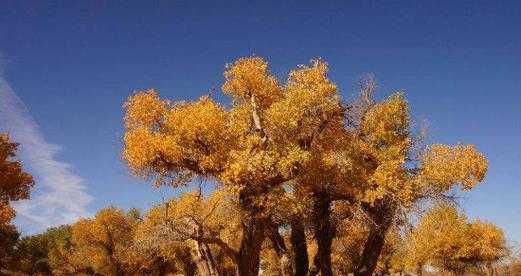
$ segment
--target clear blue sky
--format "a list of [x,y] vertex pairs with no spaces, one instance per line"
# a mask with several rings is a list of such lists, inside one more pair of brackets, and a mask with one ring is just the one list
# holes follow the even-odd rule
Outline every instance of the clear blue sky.
[[[521,4],[517,1],[371,1],[308,2],[259,1],[255,3],[232,1],[53,1],[4,1],[0,5],[0,45],[2,77],[26,107],[46,143],[57,145],[62,149],[52,158],[70,166],[68,173],[78,176],[93,200],[85,206],[90,213],[110,204],[126,208],[133,206],[147,208],[162,197],[142,181],[131,179],[120,157],[123,133],[122,104],[132,91],[153,87],[170,100],[198,98],[212,87],[221,87],[224,63],[253,54],[264,56],[277,76],[283,77],[290,69],[318,56],[330,63],[332,78],[347,98],[355,89],[356,79],[373,72],[379,81],[378,97],[383,97],[394,91],[404,89],[411,104],[414,119],[425,118],[431,123],[431,141],[453,144],[458,142],[473,143],[490,159],[489,172],[484,183],[465,195],[461,202],[471,216],[491,220],[504,228],[509,238],[521,242],[521,96]],[[16,222],[27,233],[42,229],[21,215]],[[0,111],[8,128],[6,112]],[[165,190],[167,196],[175,193]]]

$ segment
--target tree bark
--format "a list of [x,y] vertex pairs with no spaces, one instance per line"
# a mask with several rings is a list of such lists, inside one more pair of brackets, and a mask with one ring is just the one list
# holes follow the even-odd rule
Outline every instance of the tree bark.
[[270,220],[263,211],[266,211],[256,203],[255,200],[262,196],[262,192],[256,191],[253,189],[245,189],[240,192],[239,197],[242,212],[241,216],[242,232],[242,238],[240,248],[237,254],[236,262],[239,276],[258,276],[260,261],[260,253],[265,236],[266,228],[270,222]]
[[214,260],[212,254],[210,247],[205,243],[200,242],[196,241],[195,246],[195,254],[194,258],[199,274],[203,275],[214,276],[218,276],[219,274]]
[[283,237],[279,234],[279,227],[271,220],[267,230],[267,235],[270,240],[275,251],[279,259],[280,267],[280,272],[282,276],[293,276],[293,271],[291,259]]
[[291,230],[290,241],[292,245],[293,251],[293,263],[295,267],[295,276],[303,276],[307,275],[309,267],[309,262],[307,250],[307,246],[305,232],[304,224],[301,217],[297,217],[297,219],[292,222],[291,226]]
[[371,276],[376,268],[377,262],[384,245],[386,236],[388,231],[392,225],[394,217],[395,207],[395,203],[389,197],[376,201],[372,206],[369,204],[363,204],[362,207],[372,220],[371,228],[363,250],[361,261],[354,274],[354,276]]
[[183,275],[186,276],[194,276],[196,271],[196,270],[193,263],[189,261],[184,261],[184,259],[182,263],[183,269]]
[[181,261],[183,273],[184,276],[192,276],[196,274],[196,270],[198,269],[198,264],[194,262],[194,259],[197,259],[192,257],[192,253],[189,247],[183,247],[178,253],[179,260]]
[[317,275],[320,270],[321,276],[332,276],[331,255],[331,248],[334,235],[334,230],[331,226],[330,215],[331,217],[331,211],[330,209],[331,201],[326,191],[322,190],[322,191],[314,193],[313,220],[315,235],[318,245],[318,251],[314,258],[312,267],[309,271],[308,275]]
[[267,222],[266,219],[250,219],[247,223],[243,223],[243,237],[240,248],[237,258],[238,266],[238,270],[239,276],[257,276],[259,272],[260,258],[260,253],[262,245],[265,235],[265,226]]
[[370,231],[369,236],[365,244],[360,265],[354,275],[357,276],[368,276],[372,275],[376,267],[378,259],[381,253],[385,240],[385,232],[378,228],[372,228]]

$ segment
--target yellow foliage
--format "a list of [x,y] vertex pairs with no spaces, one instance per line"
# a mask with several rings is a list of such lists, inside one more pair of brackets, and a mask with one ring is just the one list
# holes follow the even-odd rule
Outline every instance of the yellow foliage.
[[99,211],[96,215],[94,219],[81,219],[72,226],[72,236],[71,241],[73,245],[73,252],[70,260],[75,268],[92,268],[95,272],[107,275],[120,275],[124,273],[132,272],[134,268],[129,267],[124,264],[128,262],[128,257],[129,249],[132,244],[134,230],[131,222],[125,215],[121,209],[110,207]]
[[508,252],[506,248],[504,235],[501,229],[490,223],[485,223],[478,220],[470,222],[468,222],[465,214],[459,214],[455,208],[446,204],[442,204],[436,208],[430,210],[420,221],[418,225],[414,230],[409,238],[410,250],[410,254],[408,257],[408,262],[411,267],[415,267],[419,264],[423,265],[430,264],[446,270],[461,273],[471,266],[479,264],[488,264],[496,261],[505,256]]
[[0,132],[0,249],[0,258],[4,262],[8,261],[12,258],[13,252],[17,234],[16,228],[11,222],[16,214],[15,210],[10,206],[11,201],[16,201],[30,198],[30,190],[34,185],[34,181],[31,175],[23,171],[22,165],[20,161],[14,159],[16,155],[18,144],[14,142],[10,141],[8,133],[4,133]]
[[275,77],[272,76],[268,68],[268,64],[262,57],[250,57],[248,58],[240,58],[234,63],[226,64],[226,70],[224,74],[226,81],[221,90],[226,94],[231,95],[235,104],[239,104],[245,102],[249,102],[252,95],[261,109],[265,109],[275,102],[279,100],[283,97],[283,93],[278,81]]
[[130,97],[124,106],[128,110],[124,120],[126,128],[124,158],[135,175],[141,175],[148,179],[156,178],[156,185],[169,184],[174,186],[183,185],[190,181],[195,174],[214,177],[234,191],[240,192],[245,188],[257,191],[277,186],[294,177],[299,168],[305,166],[311,155],[311,142],[322,139],[321,134],[327,132],[329,138],[343,130],[343,109],[336,91],[336,86],[327,79],[327,63],[317,60],[312,61],[312,66],[300,66],[298,70],[292,71],[286,84],[282,86],[270,73],[265,61],[260,57],[241,58],[233,64],[227,64],[225,75],[226,81],[222,88],[223,92],[233,96],[234,105],[228,111],[208,97],[203,97],[197,101],[188,103],[182,101],[174,103],[160,99],[155,90],[139,92]]
[[[234,251],[241,251],[239,247],[249,245],[240,241],[239,229],[263,229],[266,220],[276,218],[282,221],[310,207],[315,193],[324,195],[328,205],[335,200],[346,200],[353,205],[357,200],[373,220],[379,219],[380,223],[395,223],[399,212],[406,212],[425,198],[440,198],[458,184],[463,189],[470,189],[484,178],[487,168],[487,159],[471,145],[431,145],[416,155],[417,138],[411,129],[410,108],[402,92],[394,93],[382,102],[376,102],[370,97],[375,84],[370,82],[358,100],[350,105],[343,104],[337,92],[337,86],[327,78],[328,64],[320,60],[312,60],[310,65],[301,65],[290,73],[286,82],[282,84],[272,75],[265,60],[259,57],[246,57],[226,65],[223,93],[232,97],[231,105],[217,103],[207,95],[193,102],[162,100],[154,89],[135,93],[126,102],[124,158],[135,176],[141,176],[148,180],[156,179],[155,186],[166,184],[176,187],[187,184],[196,176],[212,178],[225,186],[224,192],[237,203],[231,217],[226,216],[227,209],[212,201],[216,194],[206,199],[199,195],[185,194],[172,204],[171,214],[179,230],[193,240],[195,228],[214,239],[219,239],[220,249],[227,250],[221,241]],[[211,213],[220,212],[220,216],[201,216],[210,206],[217,208]],[[233,222],[233,231],[223,223],[223,217]],[[389,225],[372,225],[382,229],[390,229]],[[253,256],[261,243],[250,237],[246,237],[257,243]],[[255,231],[242,232],[242,238]]]
[[427,147],[425,152],[422,155],[421,170],[418,179],[423,184],[429,185],[428,189],[432,189],[436,192],[443,192],[449,190],[453,184],[460,184],[463,189],[470,189],[483,180],[487,169],[487,159],[471,145],[467,145],[459,144],[453,147],[445,145],[434,144]]
[[11,201],[15,201],[29,198],[30,189],[33,187],[34,183],[32,176],[22,170],[22,165],[20,161],[14,159],[18,145],[18,144],[10,141],[8,133],[0,133],[0,172],[2,172],[0,175],[0,205],[7,204]]

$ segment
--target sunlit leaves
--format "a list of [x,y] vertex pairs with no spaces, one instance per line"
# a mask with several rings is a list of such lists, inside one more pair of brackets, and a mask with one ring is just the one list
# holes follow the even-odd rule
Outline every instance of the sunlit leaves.
[[430,210],[421,220],[409,239],[410,249],[411,254],[408,257],[409,264],[413,266],[430,264],[443,269],[460,273],[471,266],[479,264],[487,264],[498,260],[506,255],[507,251],[504,235],[501,229],[490,223],[477,220],[468,222],[465,214],[460,213],[453,207],[449,205],[443,204]]
[[32,176],[22,170],[22,165],[20,161],[14,160],[18,144],[9,140],[9,135],[6,133],[0,133],[0,204],[8,204],[9,201],[12,201],[24,199],[28,199],[30,190],[34,184]]
[[23,171],[21,162],[15,159],[18,144],[14,142],[10,141],[8,133],[4,133],[0,132],[0,249],[0,259],[10,260],[14,244],[18,235],[15,227],[11,222],[16,214],[15,210],[11,207],[10,202],[19,200],[28,199],[30,195],[30,190],[34,185],[34,181],[31,175]]
[[125,266],[129,256],[129,249],[132,244],[134,227],[133,219],[127,217],[121,209],[110,207],[99,211],[93,219],[81,219],[72,226],[72,237],[71,241],[73,246],[71,261],[74,267],[87,268],[94,270],[95,272],[107,275],[123,275],[121,273],[132,272],[133,268]]
[[482,181],[487,170],[487,159],[471,145],[467,145],[459,144],[453,147],[445,145],[436,144],[427,147],[422,156],[421,169],[419,179],[430,184],[436,191],[447,191],[454,184],[460,184],[462,189],[469,189],[474,187],[478,182]]
[[[142,174],[149,177],[155,175],[164,180],[168,180],[171,185],[176,186],[186,184],[194,173],[205,174],[222,170],[229,145],[227,142],[226,113],[223,108],[208,97],[203,97],[197,102],[178,102],[170,105],[167,101],[160,101],[155,91],[147,91],[133,95],[125,105],[127,109],[126,124],[128,130],[125,135],[125,150],[123,155],[135,174]],[[139,117],[140,112],[145,114]]]
[[223,92],[233,97],[234,103],[239,104],[245,102],[250,102],[252,96],[254,96],[260,108],[265,109],[275,102],[282,98],[282,90],[277,79],[272,76],[268,68],[268,64],[262,57],[239,58],[235,63],[230,63],[226,65],[226,70],[224,74],[226,81],[222,87]]
[[[391,229],[390,225],[375,224],[403,224],[407,219],[404,215],[425,200],[442,198],[458,184],[462,189],[470,189],[483,179],[487,169],[487,159],[471,145],[434,145],[421,148],[422,137],[418,137],[411,127],[410,108],[402,92],[398,92],[379,102],[371,98],[376,83],[371,79],[363,85],[360,97],[348,104],[342,102],[335,83],[328,79],[328,64],[321,60],[314,60],[291,71],[286,82],[280,82],[271,73],[265,60],[256,56],[239,59],[226,65],[222,93],[231,96],[231,103],[218,103],[208,96],[189,102],[184,101],[172,102],[160,98],[154,89],[135,93],[124,105],[127,111],[125,119],[125,148],[123,155],[134,175],[156,180],[155,186],[166,184],[175,187],[186,185],[196,176],[216,180],[236,202],[237,221],[233,220],[243,232],[243,239],[250,230],[271,220],[287,221],[296,214],[303,215],[316,212],[314,195],[321,194],[328,209],[335,200],[362,207],[370,219],[369,228]],[[176,214],[176,218],[170,218],[184,238],[194,240],[194,229],[204,230],[205,238],[218,238],[222,251],[242,251],[235,244],[231,246],[222,221],[211,216],[203,219],[201,215],[213,198],[200,197],[194,202],[190,201],[190,194],[185,194],[177,201],[168,203],[175,207],[168,216]],[[262,239],[251,252],[259,251]],[[246,248],[251,245],[244,241],[240,246]],[[189,213],[190,208],[198,211]]]

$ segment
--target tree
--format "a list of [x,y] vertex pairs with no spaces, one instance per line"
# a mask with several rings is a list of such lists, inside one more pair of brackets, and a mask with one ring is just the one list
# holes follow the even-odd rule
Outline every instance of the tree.
[[[240,275],[257,275],[263,242],[267,238],[280,261],[281,274],[332,275],[332,248],[338,224],[332,216],[334,209],[342,204],[358,207],[364,212],[369,227],[358,266],[354,275],[371,275],[376,267],[390,229],[404,224],[407,220],[405,215],[427,201],[442,201],[458,186],[464,190],[472,188],[483,179],[487,169],[487,159],[471,145],[458,144],[454,146],[436,144],[422,147],[422,135],[417,135],[411,127],[408,104],[400,91],[378,103],[371,97],[376,83],[371,79],[362,84],[362,93],[355,101],[345,104],[341,102],[336,85],[327,78],[328,65],[320,60],[313,60],[310,66],[302,65],[290,73],[287,82],[282,84],[270,74],[266,61],[258,57],[242,58],[226,67],[223,92],[233,98],[229,107],[216,103],[209,95],[192,102],[161,100],[155,90],[139,92],[130,97],[124,106],[127,110],[125,118],[125,148],[123,155],[134,175],[156,180],[155,186],[165,184],[175,187],[186,185],[196,176],[216,180],[225,189],[237,197],[242,236],[238,249],[219,239],[208,242],[218,246],[235,261]],[[309,271],[307,246],[305,239],[306,232],[312,234],[317,246]],[[279,207],[287,198],[291,198],[301,211],[280,212]],[[291,229],[290,247],[279,232]],[[345,208],[344,217],[349,218],[353,208]]]
[[67,225],[64,225],[59,227],[53,227],[48,229],[44,232],[36,235],[23,237],[17,244],[17,250],[16,254],[18,259],[18,270],[22,271],[28,274],[61,275],[65,274],[68,264],[67,259],[70,246],[72,231],[71,227]]
[[480,265],[486,265],[491,275],[495,274],[492,263],[506,256],[508,252],[505,243],[504,235],[501,229],[490,223],[477,220],[471,222],[467,221],[465,214],[461,214],[457,212],[456,208],[446,204],[442,204],[432,209],[420,220],[418,225],[413,231],[410,238],[410,248],[409,263],[419,267],[428,264],[450,271],[455,275],[463,275],[468,268]]
[[138,228],[135,239],[136,243],[132,250],[149,261],[155,259],[177,264],[185,275],[194,275],[195,271],[200,275],[229,275],[235,272],[236,252],[238,246],[237,239],[241,234],[241,230],[239,226],[239,218],[236,207],[236,201],[228,194],[221,190],[216,190],[209,195],[204,196],[199,189],[193,192],[185,193],[180,195],[178,200],[172,199],[148,211],[143,222]]
[[474,246],[476,246],[477,256],[477,263],[485,265],[488,271],[489,275],[497,275],[494,263],[508,256],[509,252],[508,248],[506,246],[506,241],[502,229],[491,223],[486,221],[474,220],[470,225],[471,236],[475,238]]
[[510,276],[521,275],[521,255],[518,255],[514,256],[510,256],[509,260],[504,264],[498,267],[497,272],[498,272],[497,276],[498,275]]
[[482,181],[487,170],[487,159],[471,145],[458,144],[454,146],[435,144],[424,147],[415,152],[420,137],[415,137],[410,127],[409,106],[407,102],[403,97],[403,93],[399,92],[392,95],[386,100],[380,103],[375,103],[370,97],[370,92],[365,94],[367,104],[361,113],[358,129],[357,149],[364,159],[364,174],[366,178],[359,194],[362,208],[371,222],[371,228],[365,244],[361,262],[354,275],[372,275],[376,266],[388,232],[395,225],[407,220],[400,214],[406,214],[421,203],[427,200],[440,200],[447,197],[447,193],[453,190],[458,185],[464,190],[473,188],[478,182]]
[[[415,135],[410,126],[409,107],[401,92],[395,93],[382,102],[377,102],[371,97],[376,84],[371,78],[361,85],[361,93],[357,99],[351,103],[344,105],[343,121],[330,123],[311,147],[310,160],[299,175],[292,181],[296,190],[303,190],[312,204],[310,211],[313,215],[313,231],[318,244],[318,249],[309,272],[312,276],[319,272],[323,275],[331,275],[331,248],[336,230],[331,215],[336,206],[341,202],[360,207],[364,212],[369,228],[364,247],[358,267],[355,271],[355,275],[372,275],[376,267],[390,229],[407,221],[405,215],[427,200],[441,200],[458,184],[464,189],[469,189],[482,180],[487,169],[487,161],[473,146],[459,144],[453,147],[445,145],[431,145],[417,150],[422,140],[422,135]],[[346,207],[344,217],[349,218],[354,210]]]
[[30,190],[34,185],[34,181],[31,175],[23,171],[21,162],[15,159],[18,144],[10,141],[8,133],[0,133],[0,268],[5,266],[8,259],[13,253],[13,248],[18,237],[15,226],[11,222],[16,213],[10,205],[10,202],[19,200],[28,199],[30,195]]
[[231,108],[227,109],[206,96],[194,102],[172,102],[160,100],[156,91],[152,90],[136,93],[125,104],[127,111],[125,119],[126,128],[124,157],[134,174],[157,179],[156,184],[168,183],[175,187],[186,184],[196,175],[214,178],[238,195],[242,232],[241,244],[236,254],[239,275],[257,275],[259,270],[260,253],[270,219],[270,210],[277,202],[269,195],[284,183],[296,177],[311,157],[313,143],[332,122],[342,121],[342,107],[336,92],[336,86],[328,82],[325,76],[327,65],[321,61],[313,61],[311,67],[303,66],[292,72],[285,86],[281,86],[277,79],[271,76],[265,61],[260,57],[240,58],[233,64],[228,64],[225,73],[226,81],[222,87],[223,92],[233,98]]
[[138,269],[133,265],[128,265],[129,249],[132,245],[136,225],[133,214],[126,216],[123,210],[114,207],[110,207],[98,211],[93,219],[81,219],[72,226],[72,250],[69,261],[74,271],[72,272],[91,271],[105,275],[124,275],[135,272]]

